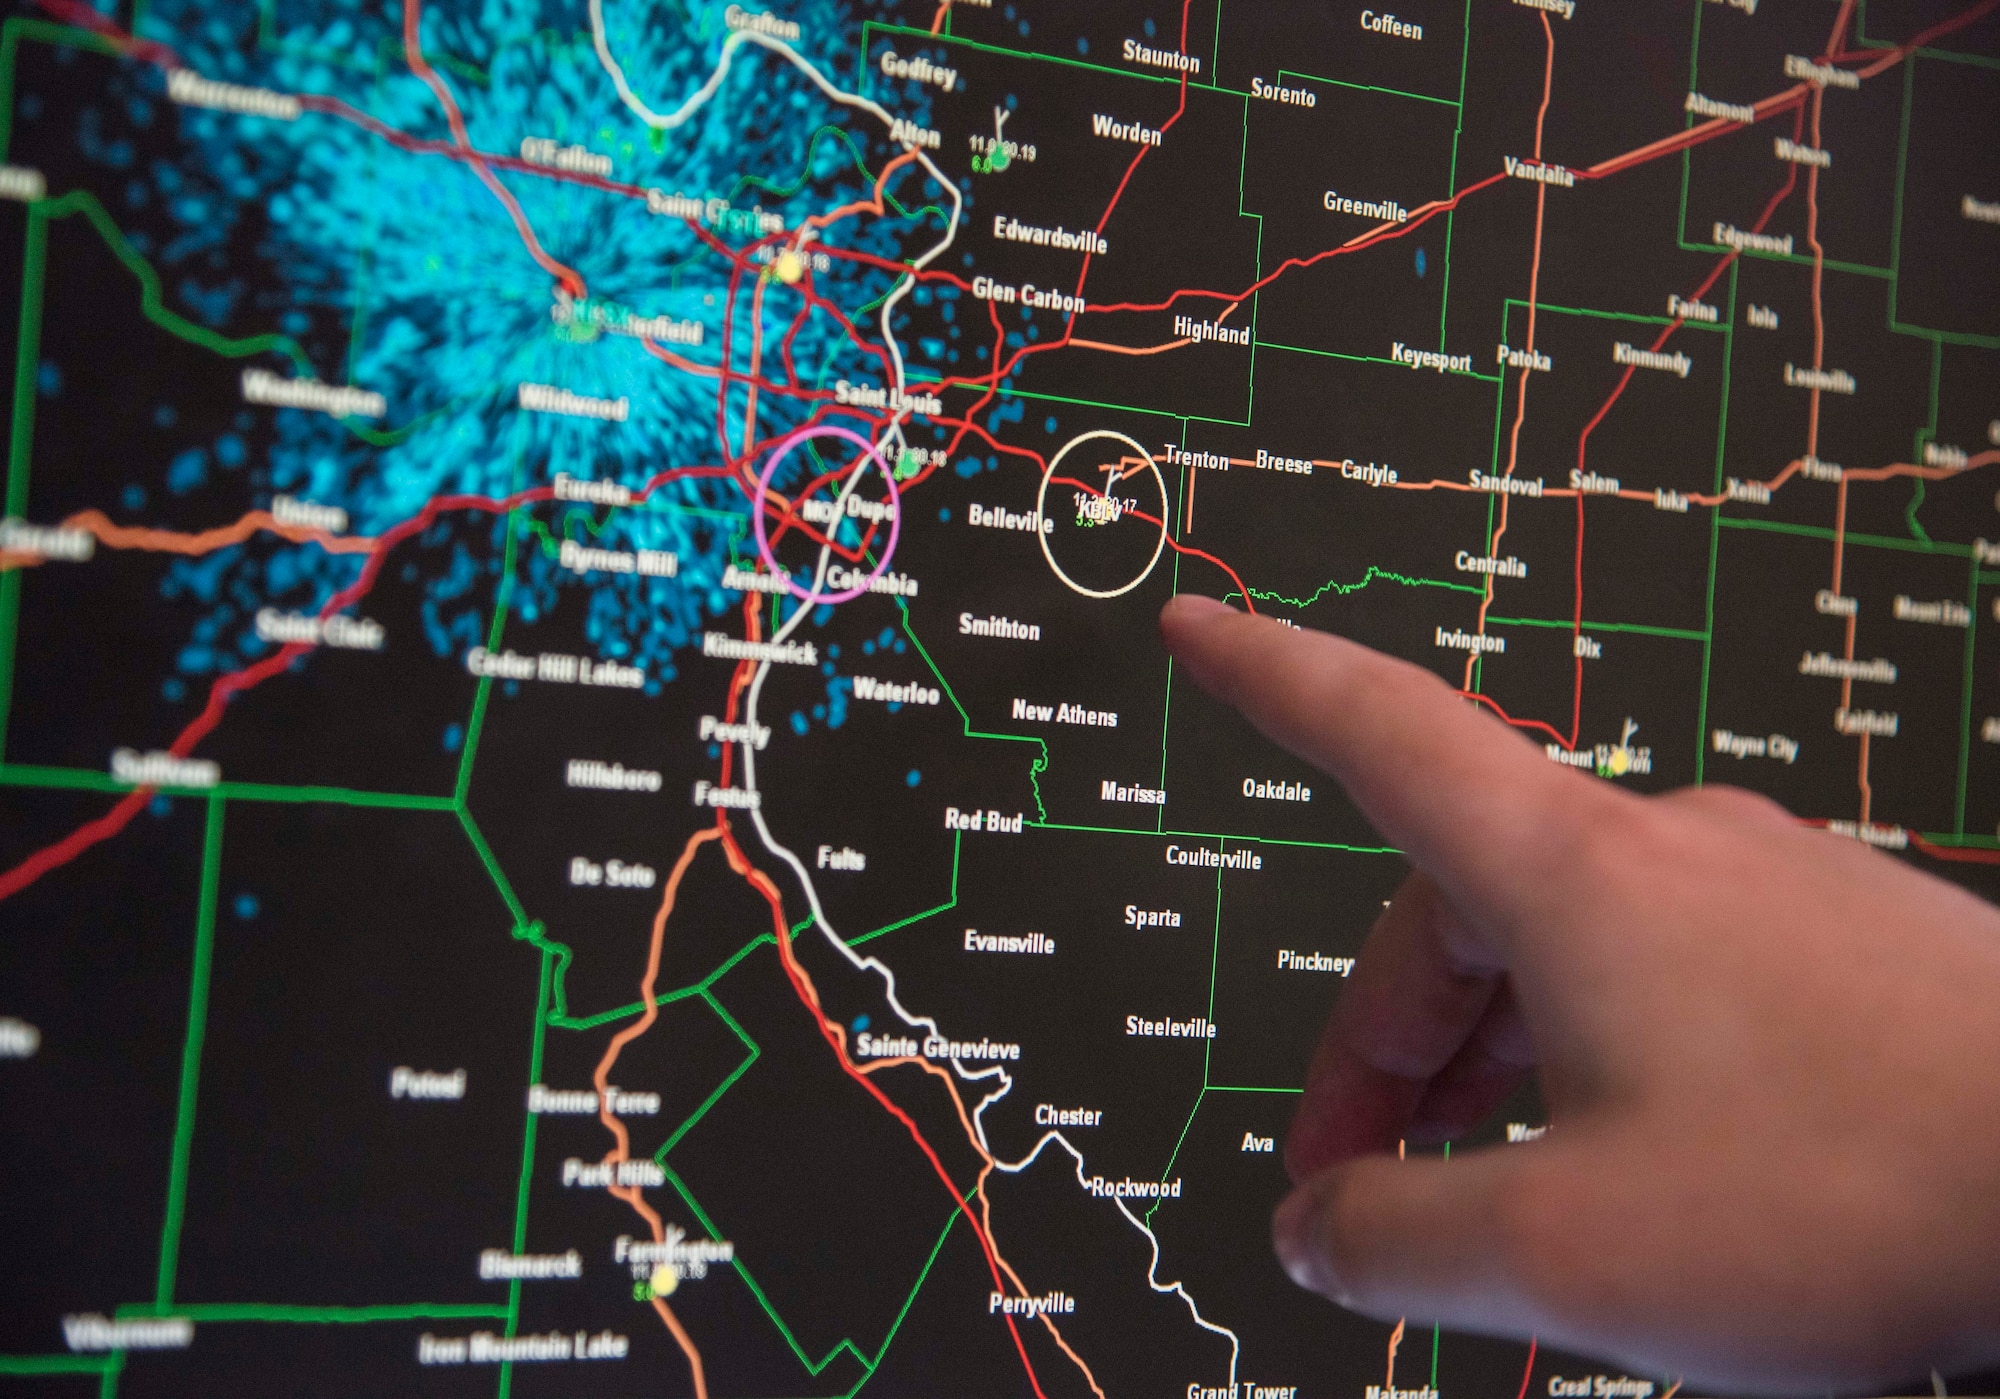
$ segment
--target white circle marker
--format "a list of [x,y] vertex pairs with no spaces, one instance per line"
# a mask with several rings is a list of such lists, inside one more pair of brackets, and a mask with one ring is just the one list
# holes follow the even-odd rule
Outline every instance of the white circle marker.
[[1122,444],[1147,465],[1160,491],[1161,507],[1158,539],[1150,559],[1137,576],[1122,586],[1111,590],[1099,590],[1086,587],[1071,578],[1056,561],[1048,541],[1048,532],[1038,527],[1036,532],[1041,549],[1052,571],[1070,589],[1084,596],[1096,599],[1112,599],[1132,591],[1146,581],[1162,556],[1166,545],[1168,498],[1163,478],[1151,453],[1129,436],[1112,430],[1095,430],[1074,438],[1057,453],[1043,473],[1037,498],[1036,517],[1038,524],[1046,520],[1044,509],[1048,487],[1064,460],[1079,447],[1092,441],[1109,440]]

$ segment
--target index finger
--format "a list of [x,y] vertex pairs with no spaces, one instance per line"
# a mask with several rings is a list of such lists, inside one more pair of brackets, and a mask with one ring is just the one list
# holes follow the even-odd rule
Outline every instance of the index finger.
[[1345,640],[1248,615],[1206,598],[1182,594],[1162,611],[1162,633],[1170,650],[1207,690],[1239,709],[1267,737],[1334,776],[1379,831],[1440,883],[1460,910],[1483,922],[1495,917],[1510,927],[1545,909],[1564,880],[1579,837],[1618,794],[1555,763],[1525,737],[1475,708],[1430,671]]

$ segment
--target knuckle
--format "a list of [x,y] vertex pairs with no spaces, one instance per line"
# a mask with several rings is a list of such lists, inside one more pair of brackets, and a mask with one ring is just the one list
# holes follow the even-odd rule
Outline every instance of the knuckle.
[[1495,1188],[1492,1204],[1498,1266],[1517,1291],[1542,1315],[1569,1315],[1586,1302],[1592,1286],[1588,1280],[1594,1249],[1578,1236],[1574,1199],[1559,1179],[1542,1170],[1511,1171]]

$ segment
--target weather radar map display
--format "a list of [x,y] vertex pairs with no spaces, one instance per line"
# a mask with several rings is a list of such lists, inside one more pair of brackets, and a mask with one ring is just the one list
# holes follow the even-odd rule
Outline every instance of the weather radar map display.
[[[1154,624],[1167,597],[1196,592],[1414,660],[1585,779],[1645,792],[1723,781],[1991,895],[2000,838],[2000,0],[1216,0],[762,0],[37,0],[0,23],[0,322],[15,334],[0,566],[0,1382],[6,1396],[461,1395],[611,1399],[1506,1399],[1668,1399],[1679,1383],[1529,1346],[1355,1318],[1291,1287],[1266,1245],[1286,1127],[1315,1037],[1405,866],[1334,786],[1175,673]],[[1530,1090],[1458,1150],[1533,1150],[1547,1116]]]

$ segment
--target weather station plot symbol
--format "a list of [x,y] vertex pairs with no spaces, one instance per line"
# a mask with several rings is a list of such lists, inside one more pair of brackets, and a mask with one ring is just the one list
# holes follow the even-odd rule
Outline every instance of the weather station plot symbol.
[[1111,430],[1096,430],[1074,438],[1057,453],[1043,473],[1037,500],[1038,536],[1046,561],[1058,579],[1074,592],[1093,599],[1112,599],[1133,591],[1146,581],[1164,553],[1167,537],[1168,502],[1164,480],[1151,453],[1133,438]]

